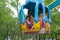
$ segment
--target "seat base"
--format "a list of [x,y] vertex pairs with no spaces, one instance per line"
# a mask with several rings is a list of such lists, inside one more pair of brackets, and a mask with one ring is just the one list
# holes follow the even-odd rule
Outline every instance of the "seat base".
[[24,34],[39,34],[39,31],[32,31],[30,32],[24,32]]

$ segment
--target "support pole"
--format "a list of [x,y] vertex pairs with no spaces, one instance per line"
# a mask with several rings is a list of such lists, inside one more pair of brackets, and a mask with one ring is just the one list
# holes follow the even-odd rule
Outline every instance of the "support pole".
[[25,22],[24,18],[24,14],[23,5],[21,8],[21,21],[23,25]]
[[44,3],[40,3],[42,4],[43,12],[43,18],[45,21],[45,8]]
[[35,22],[38,22],[38,12],[39,4],[40,3],[36,2],[35,10],[34,17]]

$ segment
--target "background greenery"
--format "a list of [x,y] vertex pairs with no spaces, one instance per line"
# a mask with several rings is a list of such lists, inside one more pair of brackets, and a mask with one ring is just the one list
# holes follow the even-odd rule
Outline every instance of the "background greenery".
[[[58,33],[60,32],[60,12],[59,14],[58,9],[55,9],[59,7],[57,7],[51,10],[51,16],[52,20],[51,29],[51,34],[49,35],[26,35],[22,34],[20,27],[20,24],[18,19],[20,18],[18,16],[17,18],[12,16],[11,14],[13,14],[14,15],[12,10],[10,8],[6,7],[7,4],[5,3],[9,1],[8,0],[0,0],[0,40],[9,40],[7,39],[14,40],[26,40],[24,39],[28,40],[29,39],[38,40],[40,38],[36,38],[40,36],[40,37],[44,37],[42,36],[47,37],[55,37],[57,34]],[[15,1],[11,0],[10,4],[17,10],[18,13],[18,6],[20,6],[20,3],[18,1],[20,0],[13,0]],[[45,5],[48,5],[54,1],[55,0],[45,0]]]

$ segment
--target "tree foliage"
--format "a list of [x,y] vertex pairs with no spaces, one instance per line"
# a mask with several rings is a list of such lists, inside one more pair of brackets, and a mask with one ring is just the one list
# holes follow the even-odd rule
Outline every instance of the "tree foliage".
[[[7,0],[0,0],[0,40],[5,40],[5,39],[8,40],[10,38],[11,40],[20,40],[21,39],[24,40],[24,39],[33,38],[34,39],[36,35],[27,35],[27,36],[23,34],[20,27],[20,24],[18,18],[15,18],[11,14],[12,12],[10,8],[6,7],[6,2],[7,2]],[[55,10],[55,11],[51,12],[52,24],[51,24],[51,31],[53,34],[50,35],[51,37],[57,34],[56,33],[58,33],[60,31],[59,27],[60,28],[60,16],[59,15],[60,15],[60,13]],[[18,3],[19,0],[11,0],[11,3],[10,4],[15,8],[16,8],[17,11],[18,11],[18,6],[19,6],[19,3]],[[53,2],[54,0],[45,0],[45,5],[49,5],[50,3]],[[48,37],[48,34],[47,37]],[[39,36],[37,35],[37,36]],[[46,37],[46,35],[45,36]],[[55,33],[55,34],[54,33]],[[41,35],[40,35],[41,36]]]
[[50,4],[54,1],[56,0],[45,0],[45,5],[49,5]]

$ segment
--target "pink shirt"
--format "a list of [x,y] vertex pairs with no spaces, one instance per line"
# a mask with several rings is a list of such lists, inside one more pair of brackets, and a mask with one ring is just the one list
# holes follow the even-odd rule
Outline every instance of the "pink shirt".
[[29,24],[31,24],[31,22],[27,19],[26,18],[26,23]]

